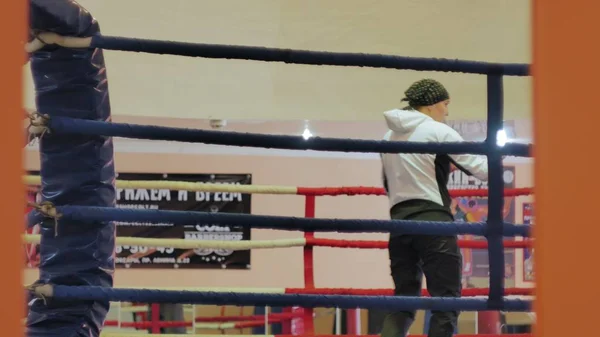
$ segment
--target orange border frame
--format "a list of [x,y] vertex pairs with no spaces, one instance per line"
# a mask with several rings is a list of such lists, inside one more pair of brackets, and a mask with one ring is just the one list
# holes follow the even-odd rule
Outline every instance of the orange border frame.
[[533,0],[533,70],[535,161],[535,189],[536,283],[536,303],[537,322],[534,336],[547,337],[588,336],[596,334],[598,324],[597,309],[600,294],[597,289],[600,282],[600,272],[597,268],[600,227],[594,215],[598,207],[598,194],[600,184],[595,171],[600,163],[598,156],[598,140],[600,112],[594,101],[598,96],[598,80],[600,76],[600,48],[593,38],[598,31],[598,14],[600,10],[600,2],[592,0]]
[[4,131],[0,133],[0,151],[4,160],[1,173],[3,190],[1,203],[3,215],[3,230],[2,241],[0,245],[0,256],[4,257],[2,262],[3,274],[0,280],[4,293],[4,307],[0,316],[0,324],[2,335],[11,336],[24,336],[22,320],[25,311],[25,302],[22,276],[23,272],[23,257],[18,254],[22,249],[21,236],[24,226],[24,220],[23,216],[25,197],[25,187],[23,183],[23,150],[24,140],[23,136],[22,83],[22,68],[24,61],[23,41],[27,30],[27,1],[18,0],[16,1],[4,1],[0,15],[0,31],[4,33],[4,49],[1,54],[0,63],[2,78],[4,84],[0,92],[0,100],[3,105],[3,127]]
[[[600,125],[600,112],[593,102],[598,95],[597,81],[600,76],[600,49],[593,41],[593,35],[597,30],[597,15],[600,11],[600,2],[589,0],[560,1],[533,0],[533,72],[535,160],[536,222],[544,226],[543,231],[536,227],[536,302],[537,322],[534,336],[559,337],[591,334],[596,329],[596,301],[600,296],[594,289],[600,284],[600,272],[595,268],[600,227],[590,215],[598,207],[597,192],[600,188],[600,180],[589,178],[596,174],[570,174],[573,169],[596,168],[600,162],[595,155],[598,150],[596,134]],[[4,1],[0,22],[0,31],[6,32],[0,72],[5,83],[0,93],[4,107],[4,132],[0,133],[0,150],[5,159],[2,169],[2,206],[4,213],[3,241],[0,247],[0,256],[4,256],[2,282],[6,308],[0,316],[0,325],[5,336],[24,336],[21,321],[24,310],[21,258],[10,258],[21,249],[20,237],[22,232],[24,195],[22,159],[22,67],[23,61],[22,36],[13,32],[26,31],[26,1]],[[569,289],[576,285],[585,290],[585,294],[576,294]],[[575,109],[578,113],[572,117],[566,113]],[[568,182],[560,178],[568,174]]]

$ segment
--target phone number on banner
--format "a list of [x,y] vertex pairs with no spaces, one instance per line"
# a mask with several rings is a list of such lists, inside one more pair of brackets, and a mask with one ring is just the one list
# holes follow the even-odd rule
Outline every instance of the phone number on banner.
[[[174,257],[149,257],[145,256],[139,257],[128,257],[116,257],[114,262],[124,264],[190,264],[190,257],[185,257],[176,258]],[[125,252],[133,254],[157,253],[158,252],[165,254],[172,254],[176,250],[173,248],[167,248],[161,247],[151,248],[154,250],[149,252],[150,248],[143,246],[130,246],[126,245],[122,246],[117,245],[115,252],[118,254]]]
[[[116,253],[119,254],[123,252],[128,252],[133,254],[142,253],[147,253],[149,249],[148,247],[142,246],[127,246],[129,245],[121,246],[117,245],[116,248]],[[173,248],[156,247],[155,249],[154,247],[154,252],[158,252],[162,253],[171,254],[176,250]]]
[[115,258],[115,263],[128,264],[190,264],[190,258],[159,257],[144,257],[140,258],[124,257],[119,257]]

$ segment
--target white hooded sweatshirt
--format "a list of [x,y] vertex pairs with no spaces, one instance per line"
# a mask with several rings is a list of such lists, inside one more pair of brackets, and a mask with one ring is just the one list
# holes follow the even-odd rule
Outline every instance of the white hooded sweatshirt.
[[[398,154],[382,154],[382,159],[384,179],[390,202],[390,208],[405,201],[412,200],[424,200],[431,201],[445,208],[450,208],[451,199],[447,187],[450,171],[450,163],[454,164],[457,168],[484,181],[488,179],[487,156],[465,154],[455,155],[445,155],[400,153]],[[463,138],[453,129],[447,125],[436,121],[419,111],[394,109],[383,113],[389,130],[384,136],[384,140],[391,141],[430,142],[463,142]]]

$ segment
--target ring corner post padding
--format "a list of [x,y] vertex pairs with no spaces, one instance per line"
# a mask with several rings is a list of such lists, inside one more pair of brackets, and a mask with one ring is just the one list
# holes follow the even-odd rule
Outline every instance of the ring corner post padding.
[[[596,170],[598,166],[598,128],[600,124],[600,115],[597,108],[586,104],[594,104],[598,94],[598,79],[600,75],[600,49],[590,38],[599,28],[598,14],[600,10],[600,2],[594,0],[556,1],[532,0],[533,54],[533,105],[534,139],[535,224],[533,229],[535,236],[536,320],[534,336],[541,337],[585,336],[598,329],[597,306],[600,300],[600,294],[597,290],[600,280],[600,272],[597,268],[599,227],[595,217],[595,211],[598,207],[598,193],[600,185]],[[582,293],[576,293],[573,289],[583,289]]]
[[23,316],[25,300],[22,283],[23,265],[22,257],[18,253],[22,248],[20,237],[24,229],[23,210],[25,198],[25,189],[22,182],[23,168],[23,148],[24,142],[22,130],[22,101],[23,93],[22,68],[26,57],[22,45],[22,40],[27,31],[26,14],[27,3],[23,1],[7,1],[2,3],[2,11],[0,11],[0,30],[8,33],[3,35],[3,44],[4,48],[0,64],[2,77],[4,84],[0,94],[0,98],[5,114],[3,120],[3,131],[0,135],[0,147],[4,162],[2,168],[2,177],[3,195],[2,204],[3,220],[6,225],[3,230],[0,248],[3,266],[2,286],[4,291],[3,296],[3,308],[0,323],[2,327],[2,336],[23,336],[23,329],[21,321]]
[[[115,178],[112,138],[99,136],[46,134],[40,143],[42,198],[56,205],[85,205],[107,207],[114,207],[116,202],[114,182]],[[92,48],[84,49],[70,49],[47,46],[30,56],[30,62],[36,94],[37,111],[52,117],[68,116],[74,118],[110,122],[110,104],[103,52]],[[101,222],[65,220],[59,221],[56,229],[53,220],[49,220],[41,229],[40,262],[40,282],[58,285],[79,285],[109,287],[113,286],[115,228],[113,222]],[[51,299],[48,306],[43,300],[37,300],[30,306],[27,321],[27,334],[32,337],[41,336],[48,337],[73,335],[98,336],[109,307],[109,301],[92,301]],[[37,31],[51,30],[61,35],[74,36],[90,36],[100,33],[99,25],[90,13],[74,1],[66,0],[30,0],[30,29]]]

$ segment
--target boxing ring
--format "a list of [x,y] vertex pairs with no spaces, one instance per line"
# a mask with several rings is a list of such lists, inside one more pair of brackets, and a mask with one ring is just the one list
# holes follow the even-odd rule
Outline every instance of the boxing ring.
[[[211,241],[176,239],[152,239],[133,237],[116,237],[116,246],[132,246],[145,248],[156,247],[164,247],[186,249],[204,249],[208,248],[229,250],[266,249],[294,247],[304,247],[303,258],[304,288],[196,288],[192,290],[238,293],[295,294],[367,296],[392,296],[394,289],[316,288],[314,278],[314,268],[313,247],[353,248],[358,249],[388,249],[388,242],[380,240],[356,240],[316,238],[312,232],[305,232],[304,238],[290,239],[239,241]],[[318,197],[335,196],[356,196],[360,195],[377,196],[386,196],[385,189],[378,187],[307,187],[283,186],[241,185],[229,185],[180,181],[138,181],[116,180],[116,187],[120,189],[139,189],[181,191],[195,192],[294,195],[304,196],[304,218],[314,218]],[[286,312],[261,315],[200,317],[196,317],[191,321],[161,321],[151,314],[149,319],[143,315],[142,321],[130,322],[122,322],[118,320],[105,321],[104,326],[124,328],[149,329],[154,333],[159,333],[161,328],[178,327],[190,327],[194,330],[199,329],[213,329],[218,330],[260,327],[275,323],[282,323],[284,332],[300,335],[304,334],[306,329],[313,329],[313,311],[309,310],[287,308]],[[478,322],[482,327],[481,332],[492,331],[498,323],[498,316],[493,314],[480,316]],[[450,191],[452,197],[484,197],[488,194],[487,190],[462,189]],[[487,241],[461,239],[458,245],[464,249],[488,249]],[[360,325],[354,309],[349,309],[348,331],[350,335],[358,335]],[[503,247],[509,249],[532,248],[533,241],[525,239],[520,241],[504,240]],[[505,296],[533,296],[533,288],[504,288]],[[518,197],[532,194],[532,188],[511,188],[504,190],[504,197]],[[463,289],[462,296],[467,297],[489,296],[489,288],[470,288]],[[123,308],[119,305],[117,311],[144,313],[149,309],[153,312],[159,312],[156,304],[149,306],[135,306],[131,308]],[[25,183],[29,186],[39,186],[42,179],[38,176],[25,176]],[[40,243],[40,234],[36,235],[24,235],[24,242],[31,244]],[[340,329],[339,316],[336,316],[336,329]],[[429,296],[425,289],[421,295]],[[45,213],[54,212],[46,208]],[[295,320],[293,331],[291,320]],[[114,336],[113,332],[105,336]]]
[[[268,48],[198,44],[104,36],[100,34],[98,23],[75,3],[64,1],[49,5],[41,1],[31,0],[31,25],[33,42],[45,44],[43,32],[49,30],[70,38],[37,49],[30,56],[37,96],[37,111],[30,116],[31,132],[40,138],[42,200],[27,216],[28,227],[41,224],[41,236],[24,236],[26,242],[40,242],[41,260],[39,281],[26,288],[33,299],[27,321],[28,336],[59,336],[74,332],[95,337],[101,332],[110,302],[162,303],[303,307],[304,336],[314,334],[312,308],[369,309],[394,310],[531,311],[531,302],[511,295],[530,295],[529,290],[504,289],[504,248],[511,245],[530,246],[531,240],[517,244],[504,242],[504,237],[529,237],[531,226],[503,223],[502,208],[504,196],[529,194],[529,190],[504,191],[502,175],[502,156],[530,157],[530,144],[508,143],[500,148],[495,142],[503,122],[503,76],[528,76],[530,68],[524,64],[505,64],[378,55],[319,52]],[[487,139],[482,142],[445,143],[419,143],[323,138],[317,137],[305,140],[300,136],[254,134],[111,123],[107,75],[101,50],[110,50],[196,57],[234,59],[314,65],[371,67],[404,70],[460,72],[487,76],[488,109],[487,114]],[[115,177],[112,137],[202,143],[233,146],[344,152],[456,154],[470,153],[487,155],[489,164],[488,217],[486,222],[472,223],[424,222],[420,221],[324,219],[314,218],[316,195],[366,193],[362,190],[342,189],[338,191],[300,189],[286,191],[306,196],[306,218],[236,214],[130,209],[115,209]],[[115,222],[139,222],[180,224],[207,223],[255,228],[304,231],[304,239],[284,242],[240,242],[226,249],[247,249],[304,246],[305,288],[297,291],[252,292],[247,290],[215,289],[133,289],[113,287],[115,244],[123,243],[125,238],[115,238]],[[490,288],[473,294],[466,292],[464,298],[442,298],[389,296],[389,290],[317,289],[314,284],[312,247],[317,246],[368,248],[385,248],[382,242],[318,239],[313,235],[318,232],[397,233],[432,235],[473,235],[485,237],[487,241],[476,248],[488,249]],[[222,244],[212,241],[187,243],[186,248],[207,248]],[[145,246],[165,244],[142,238],[126,238]],[[371,189],[368,194],[382,194],[381,189]],[[178,185],[168,187],[181,190],[187,187]]]

